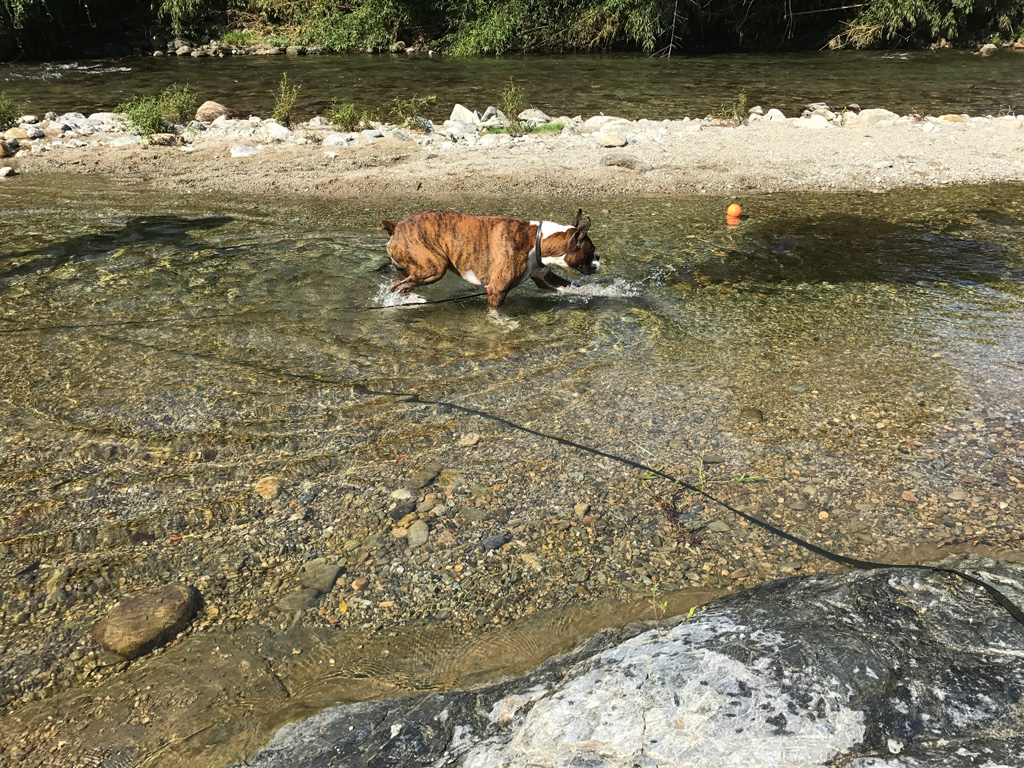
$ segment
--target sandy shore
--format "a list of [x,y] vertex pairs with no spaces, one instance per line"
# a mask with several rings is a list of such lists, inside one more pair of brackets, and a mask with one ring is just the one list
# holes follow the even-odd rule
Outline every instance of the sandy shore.
[[[630,121],[612,117],[549,118],[566,126],[561,132],[530,135],[516,139],[438,127],[432,135],[386,127],[375,136],[336,133],[318,121],[294,127],[285,140],[276,140],[266,129],[282,127],[259,119],[219,121],[203,131],[187,130],[169,146],[146,146],[128,141],[121,122],[109,117],[94,130],[40,120],[46,137],[20,142],[21,150],[2,162],[20,173],[101,173],[132,183],[179,191],[310,194],[335,198],[400,199],[417,195],[434,206],[464,196],[491,197],[525,193],[571,196],[727,194],[737,196],[785,191],[867,191],[952,184],[1014,181],[1024,177],[1024,116],[970,117],[965,115],[903,116],[875,109],[861,112],[772,119],[755,115],[747,125],[729,126],[712,120]],[[254,147],[252,155],[233,158],[231,147]],[[343,146],[321,143],[328,136],[343,136]]]

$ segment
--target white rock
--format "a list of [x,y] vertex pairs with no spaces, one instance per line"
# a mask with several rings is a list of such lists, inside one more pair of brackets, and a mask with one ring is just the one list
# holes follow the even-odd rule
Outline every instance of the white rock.
[[602,132],[595,135],[595,138],[601,146],[611,148],[624,146],[628,143],[626,139],[616,133],[606,132]]
[[821,129],[826,128],[830,125],[829,120],[820,114],[813,114],[807,117],[797,119],[793,122],[798,126],[802,128],[815,129]]
[[259,148],[257,147],[245,145],[233,145],[230,150],[230,154],[233,158],[250,156],[259,152]]
[[933,132],[937,132],[941,130],[940,126],[938,124],[931,122],[925,122],[923,130],[929,133]]
[[360,134],[369,141],[378,138],[384,138],[384,133],[379,129],[367,129],[360,131]]
[[629,123],[629,121],[619,117],[603,115],[598,115],[590,118],[583,123],[581,131],[588,133],[594,133],[599,132],[609,124],[618,122],[623,123]]
[[322,142],[322,146],[349,146],[349,141],[345,134],[334,132],[324,135]]
[[882,124],[894,124],[899,117],[897,114],[885,109],[872,108],[863,110],[857,115],[849,120],[849,125],[866,126]]
[[476,127],[468,123],[455,121],[445,121],[445,133],[454,139],[461,137],[475,136],[477,131]]
[[511,143],[511,137],[506,134],[486,134],[481,137],[479,141],[479,145],[488,147],[507,144]]
[[40,139],[45,137],[45,132],[37,126],[33,124],[25,124],[21,126],[26,131],[28,139]]
[[453,122],[464,123],[471,125],[479,125],[481,121],[480,115],[474,111],[460,104],[456,104],[453,108],[449,120]]
[[764,115],[764,119],[767,121],[786,121],[786,116],[779,110],[774,108],[770,108]]
[[272,120],[263,123],[259,131],[264,135],[275,141],[288,141],[294,137],[293,132],[286,127]]
[[522,122],[533,125],[539,125],[551,122],[551,118],[541,110],[533,109],[527,109],[519,112],[518,119]]
[[140,145],[142,141],[142,137],[138,135],[125,135],[112,139],[107,142],[108,146],[115,147],[119,147],[133,145]]
[[340,156],[338,152],[331,151],[327,151],[323,153],[327,157],[331,159],[334,159]]
[[14,176],[18,174],[15,169],[9,166],[0,167],[0,178]]
[[29,124],[35,124],[39,122],[39,118],[34,115],[24,115],[18,118],[17,122],[22,125]]

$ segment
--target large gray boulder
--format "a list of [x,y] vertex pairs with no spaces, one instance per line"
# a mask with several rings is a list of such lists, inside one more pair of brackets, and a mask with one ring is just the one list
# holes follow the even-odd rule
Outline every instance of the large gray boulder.
[[[485,768],[638,768],[715,767],[947,768],[1024,766],[1024,628],[975,585],[953,576],[914,569],[895,569],[790,579],[723,598],[691,618],[660,628],[631,627],[597,634],[567,655],[551,659],[529,675],[468,691],[436,693],[335,707],[284,728],[248,764],[260,768],[435,766]],[[1024,603],[1024,565],[969,557],[957,566],[992,583],[1018,604]]]

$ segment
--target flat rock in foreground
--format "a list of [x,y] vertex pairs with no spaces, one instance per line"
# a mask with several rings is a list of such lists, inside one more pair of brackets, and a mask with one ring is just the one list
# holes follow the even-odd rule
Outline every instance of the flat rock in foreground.
[[[553,658],[526,676],[476,689],[338,706],[286,727],[248,765],[264,768],[404,766],[654,768],[683,766],[897,768],[1024,765],[1024,628],[975,586],[953,576],[912,569],[889,570],[787,579],[719,600],[694,617],[659,630],[635,626],[599,633],[565,656]],[[957,566],[994,584],[1018,605],[1024,603],[1024,565],[970,557]]]
[[199,604],[199,593],[194,587],[183,584],[172,584],[143,591],[116,606],[98,623],[92,633],[97,642],[105,648],[126,658],[133,659],[168,642],[188,626],[195,615]]

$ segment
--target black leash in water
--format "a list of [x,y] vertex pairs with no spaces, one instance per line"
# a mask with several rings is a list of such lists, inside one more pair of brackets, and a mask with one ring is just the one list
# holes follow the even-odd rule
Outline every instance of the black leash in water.
[[992,599],[1024,627],[1024,611],[993,585],[979,578],[955,569],[928,565],[901,565],[881,563],[854,558],[832,552],[781,529],[764,520],[739,510],[702,489],[659,469],[651,467],[641,462],[611,453],[556,435],[548,434],[514,422],[504,417],[452,402],[423,399],[417,393],[385,392],[362,389],[366,394],[399,398],[407,402],[445,407],[501,424],[511,429],[530,434],[591,455],[607,459],[628,467],[653,474],[695,493],[749,522],[776,536],[789,541],[828,560],[859,570],[870,570],[903,568],[950,574],[977,585],[984,589]]
[[[995,587],[979,578],[955,569],[926,565],[896,565],[863,560],[831,552],[785,531],[759,518],[743,512],[694,485],[643,463],[556,435],[548,434],[514,422],[502,416],[452,402],[426,399],[413,392],[378,391],[363,387],[353,388],[368,395],[394,398],[407,402],[445,407],[501,424],[511,429],[529,434],[663,478],[704,498],[772,534],[833,562],[860,570],[903,568],[950,574],[982,587],[995,602],[1024,627],[1024,611]],[[186,318],[157,318],[139,321],[115,321],[102,323],[61,326],[35,326],[0,329],[0,334],[56,329],[69,330],[80,328],[105,328],[121,326],[196,321],[224,317],[236,317],[244,313],[216,313]],[[428,302],[432,304],[460,300],[486,294],[473,294]],[[330,383],[324,378],[289,374],[295,378],[301,378],[322,383]],[[396,307],[352,308],[352,311],[371,309],[391,309]],[[421,306],[417,303],[397,306]],[[349,382],[333,382],[344,385]]]

